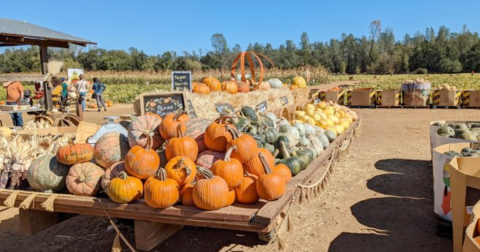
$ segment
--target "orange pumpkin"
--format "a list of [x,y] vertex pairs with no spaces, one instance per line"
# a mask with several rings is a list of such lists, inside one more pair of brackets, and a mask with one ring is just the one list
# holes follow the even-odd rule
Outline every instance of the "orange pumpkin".
[[224,159],[225,160],[218,160],[214,162],[211,168],[213,174],[223,178],[226,182],[230,189],[237,187],[241,182],[244,173],[242,165],[239,160],[230,157],[233,150],[237,147],[232,146],[228,150]]
[[242,134],[237,130],[227,125],[229,131],[232,135],[233,139],[228,142],[227,149],[233,146],[237,147],[232,151],[232,158],[238,159],[242,164],[250,160],[255,157],[258,152],[258,146],[254,138],[247,134]]
[[197,171],[195,163],[189,158],[184,156],[178,156],[173,158],[166,164],[165,169],[169,178],[171,178],[177,182],[179,186],[183,186],[188,183],[192,182],[195,178]]
[[260,148],[257,154],[253,158],[248,161],[244,163],[244,169],[249,173],[258,176],[264,175],[264,168],[260,158],[260,154],[262,154],[265,158],[270,168],[275,166],[275,159],[273,155],[266,149],[262,148]]
[[258,178],[256,175],[250,174],[247,173],[245,177],[243,177],[241,182],[240,185],[235,188],[236,197],[237,201],[243,204],[252,204],[258,202],[259,198],[259,196],[256,189],[256,182]]
[[290,90],[298,89],[298,86],[296,85],[290,85]]
[[151,136],[146,148],[139,146],[135,146],[129,150],[125,158],[125,169],[129,174],[141,179],[146,179],[154,175],[158,169],[160,165],[160,158],[158,154],[151,148],[152,137]]
[[112,201],[122,204],[129,203],[133,202],[139,199],[143,194],[143,185],[141,180],[132,176],[128,176],[125,172],[120,172],[119,177],[112,179],[108,187],[108,192],[107,194]]
[[112,179],[119,177],[120,172],[125,171],[125,165],[124,161],[120,162],[115,163],[107,169],[106,169],[101,181],[101,186],[104,192],[108,193],[108,187]]
[[238,93],[248,93],[250,91],[250,87],[249,84],[248,84],[244,82],[237,82],[237,89]]
[[213,77],[205,77],[202,81],[202,83],[204,83],[209,87],[212,92],[219,91],[221,91],[221,84],[219,80]]
[[159,131],[163,139],[168,140],[172,138],[179,137],[178,132],[178,130],[179,124],[183,133],[186,129],[185,123],[179,120],[180,116],[186,113],[183,111],[178,111],[180,112],[167,114],[161,124],[160,123]]
[[151,112],[146,112],[145,115],[150,116],[155,116],[158,120],[159,118],[160,122],[163,120],[161,116],[155,113]]
[[100,167],[95,164],[90,162],[80,163],[73,166],[69,170],[69,172],[66,178],[66,185],[69,192],[74,195],[83,196],[93,196],[99,192],[101,188],[101,184],[100,183],[101,179],[104,174],[104,170]]
[[261,81],[263,82],[256,84],[258,85],[255,85],[253,90],[257,90],[262,91],[270,90],[270,88],[271,88],[269,83],[267,82]]
[[6,104],[4,100],[1,100],[0,103],[0,105],[5,105]]
[[210,89],[206,84],[200,83],[202,84],[199,84],[193,87],[192,92],[195,93],[202,94],[206,94],[204,95],[210,94],[211,90]]
[[166,151],[166,159],[169,160],[177,156],[184,156],[188,157],[192,160],[196,160],[198,155],[198,146],[196,141],[192,138],[184,135],[181,129],[180,123],[177,128],[179,137],[170,139],[167,143],[165,151]]
[[235,201],[236,198],[235,191],[234,189],[231,189],[228,194],[228,199],[226,204],[225,207],[232,205]]
[[264,167],[265,174],[260,176],[256,182],[256,187],[258,195],[263,199],[271,201],[281,198],[285,194],[286,190],[286,184],[285,179],[282,174],[278,173],[273,173],[271,168],[262,154],[260,154],[260,158],[262,163]]
[[222,116],[216,120],[207,127],[204,134],[204,141],[206,146],[211,150],[223,152],[227,150],[227,143],[233,139],[232,133],[228,131],[227,125],[229,127],[235,128],[235,126],[229,122],[231,122],[231,116]]
[[231,94],[236,94],[238,92],[238,88],[237,84],[233,81],[225,81],[222,85],[222,90],[227,92]]
[[[290,182],[292,175],[291,171],[287,165],[283,164],[278,164],[273,168],[273,172],[281,174],[285,179],[286,183]],[[272,165],[271,167],[273,167]]]
[[182,205],[193,206],[195,205],[193,201],[192,194],[194,185],[196,184],[196,181],[192,181],[192,182],[185,184],[182,188],[180,194],[180,198]]
[[166,208],[171,206],[178,202],[180,197],[180,188],[176,181],[167,177],[165,169],[161,168],[156,172],[155,176],[150,177],[145,183],[144,190],[144,196],[146,204],[154,208]]
[[94,148],[89,144],[74,144],[72,143],[68,145],[60,147],[57,152],[56,157],[57,161],[63,164],[68,165],[73,165],[79,163],[89,162],[93,159],[94,155]]
[[197,207],[204,210],[216,210],[226,206],[229,200],[229,193],[230,191],[226,182],[220,177],[212,175],[214,174],[209,170],[202,167],[198,167],[199,174],[201,175],[193,189],[192,196],[194,202]]
[[192,82],[192,88],[193,88],[200,83],[196,82]]
[[94,155],[95,163],[106,169],[115,163],[123,160],[128,152],[130,147],[129,146],[128,139],[124,135],[117,132],[109,132],[99,138],[95,144],[94,149]]

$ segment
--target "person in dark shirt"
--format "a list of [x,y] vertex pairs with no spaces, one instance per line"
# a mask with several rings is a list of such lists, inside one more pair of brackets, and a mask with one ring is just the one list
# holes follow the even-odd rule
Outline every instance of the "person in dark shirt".
[[99,113],[101,110],[101,106],[103,106],[105,112],[106,110],[105,102],[103,98],[103,93],[106,88],[105,84],[104,84],[96,77],[93,78],[94,81],[93,88],[92,88],[96,97],[96,99]]

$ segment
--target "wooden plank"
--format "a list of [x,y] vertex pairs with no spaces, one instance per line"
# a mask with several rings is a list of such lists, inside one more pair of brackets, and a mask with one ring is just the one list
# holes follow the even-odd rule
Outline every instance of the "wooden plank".
[[344,140],[350,137],[353,128],[357,127],[359,122],[356,121],[341,135],[331,143],[329,147],[324,150],[321,155],[314,160],[307,168],[292,179],[287,186],[287,193],[281,198],[275,201],[271,201],[266,203],[264,207],[259,210],[253,219],[253,223],[254,222],[267,225],[275,221],[275,220],[280,213],[287,206],[291,199],[294,193],[298,193],[297,192],[296,184],[303,184],[315,177],[314,174],[320,173],[324,173],[326,168],[325,164],[327,163],[335,148],[341,145]]
[[135,220],[134,225],[135,238],[136,248],[140,250],[149,251],[154,248],[162,242],[167,239],[178,231],[184,227],[181,225],[175,225],[159,223],[155,223],[143,221],[139,221]]
[[59,213],[54,212],[50,212],[30,210],[26,210],[20,209],[19,212],[20,224],[22,232],[23,233],[30,236],[35,234],[56,224],[61,221]]

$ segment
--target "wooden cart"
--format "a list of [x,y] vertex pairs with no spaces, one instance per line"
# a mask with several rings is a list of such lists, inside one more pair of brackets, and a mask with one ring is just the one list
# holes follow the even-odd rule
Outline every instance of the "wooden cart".
[[[299,197],[302,190],[301,185],[310,186],[314,184],[323,190],[331,172],[332,165],[346,149],[359,131],[361,119],[354,123],[344,132],[327,148],[304,170],[292,179],[287,186],[287,193],[281,198],[275,201],[267,202],[263,200],[253,205],[236,204],[216,211],[204,211],[192,206],[177,205],[164,209],[153,209],[141,201],[129,204],[117,204],[107,198],[72,196],[74,195],[58,195],[54,202],[54,212],[48,212],[40,205],[52,195],[37,193],[28,209],[20,209],[20,219],[22,231],[28,235],[32,235],[61,221],[60,213],[66,213],[99,216],[104,216],[134,220],[135,241],[137,249],[148,251],[155,247],[184,226],[197,226],[214,228],[257,232],[262,240],[274,239],[279,228],[280,220],[288,216],[290,207]],[[15,200],[14,207],[18,207],[27,197],[36,192],[19,191]],[[4,201],[15,191],[3,190],[0,194],[0,204],[5,204]]]

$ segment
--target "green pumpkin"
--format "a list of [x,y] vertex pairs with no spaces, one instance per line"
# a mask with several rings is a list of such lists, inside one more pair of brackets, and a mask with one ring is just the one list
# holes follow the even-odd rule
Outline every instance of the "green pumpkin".
[[328,139],[331,144],[334,140],[335,140],[337,136],[336,132],[335,132],[331,130],[326,130],[324,134]]
[[279,136],[277,140],[274,145],[276,150],[277,149],[280,150],[279,156],[280,158],[284,158],[285,157],[281,150],[282,150],[282,143],[284,144],[287,151],[289,154],[288,146],[290,141],[289,141],[288,137],[284,136]]
[[243,132],[254,134],[258,134],[258,128],[256,126],[252,125],[248,125],[245,129],[245,131]]
[[281,142],[280,147],[280,154],[285,157],[284,158],[277,161],[276,164],[283,164],[287,165],[292,173],[292,177],[298,174],[302,169],[302,162],[298,157],[290,156],[290,155],[284,142]]
[[444,125],[445,124],[438,122],[436,122],[432,125],[440,127]]
[[279,136],[279,132],[276,129],[272,128],[267,128],[269,129],[265,130],[263,134],[267,143],[272,144],[274,144],[276,140],[277,140]]
[[35,159],[30,166],[27,172],[27,179],[30,185],[34,190],[42,192],[58,192],[62,191],[65,187],[65,183],[66,177],[69,171],[69,166],[64,165],[58,162],[55,155],[51,154],[45,154]]
[[257,144],[257,145],[259,148],[263,148],[264,147],[266,142],[264,137],[261,135],[257,134],[247,133],[248,135],[252,136],[255,140]]
[[237,123],[235,125],[236,128],[243,132],[245,131],[244,129],[248,126],[250,125],[250,121],[248,119],[243,117],[239,117]]
[[455,129],[455,133],[454,137],[456,138],[460,138],[461,135],[465,133],[471,133],[470,130],[466,129],[457,129],[456,131]]
[[258,122],[258,116],[256,112],[252,107],[249,106],[245,106],[241,108],[241,110],[242,114],[253,122]]
[[262,117],[263,121],[263,124],[267,126],[272,128],[275,127],[275,122],[273,121],[268,117]]
[[466,147],[462,149],[461,152],[464,153],[472,153],[474,150],[473,149],[469,147]]
[[286,123],[285,125],[281,125],[279,128],[279,132],[282,133],[284,133],[291,132],[291,128],[293,128],[292,126],[288,124],[288,126]]
[[[306,156],[307,158],[307,165],[313,161],[315,159],[316,155],[315,151],[312,148],[308,147],[301,150],[297,151],[296,150],[297,157]],[[306,169],[306,166],[305,167]]]
[[466,133],[463,133],[459,135],[459,138],[464,140],[471,141],[476,141],[478,140],[476,135],[470,132]]
[[323,133],[316,133],[316,135],[322,144],[323,148],[326,149],[329,145],[330,143],[328,137]]
[[266,143],[263,148],[267,149],[270,153],[274,154],[275,152],[275,148],[272,144],[268,143]]
[[310,155],[304,153],[300,154],[297,154],[297,152],[295,152],[291,155],[294,157],[296,157],[300,160],[301,164],[301,169],[304,170],[309,165],[310,161]]
[[469,128],[466,123],[458,123],[457,125],[456,123],[455,129],[458,130],[469,130]]
[[444,137],[453,137],[455,135],[455,131],[452,127],[448,126],[442,126],[437,130],[437,134]]

